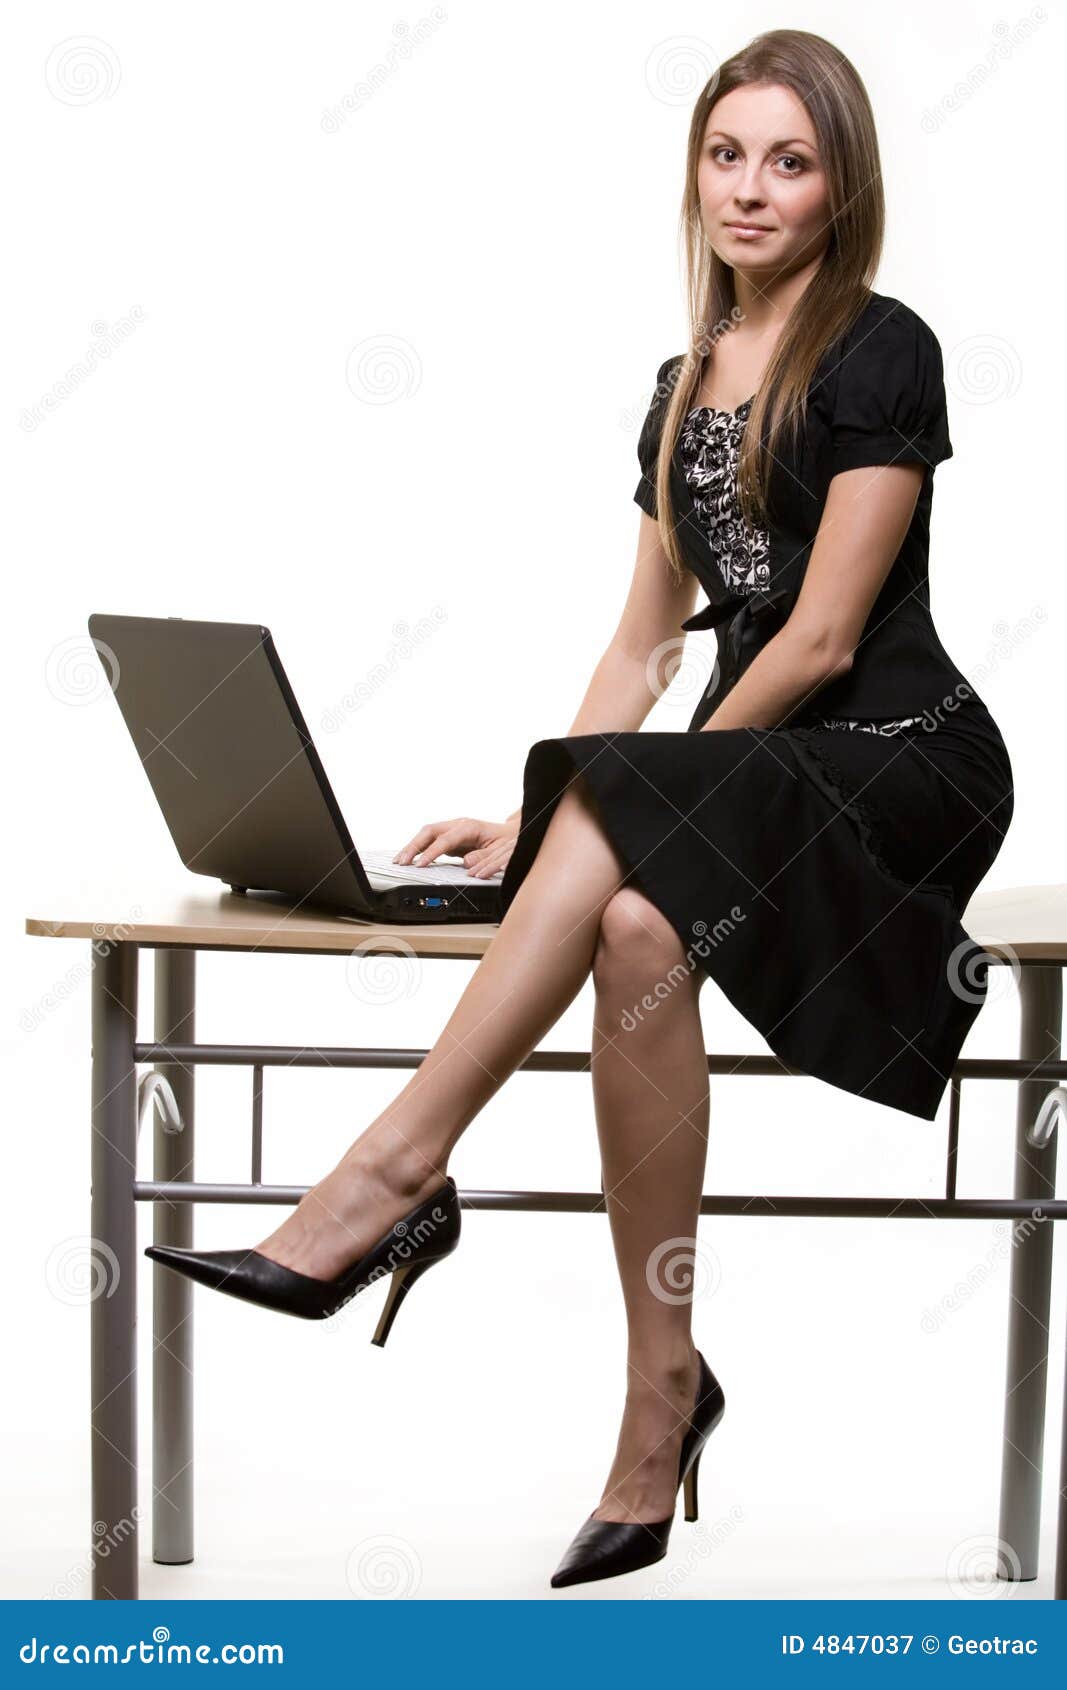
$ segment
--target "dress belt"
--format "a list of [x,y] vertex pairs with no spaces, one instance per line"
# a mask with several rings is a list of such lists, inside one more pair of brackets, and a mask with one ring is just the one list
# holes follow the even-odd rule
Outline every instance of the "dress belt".
[[719,695],[724,697],[757,653],[788,618],[796,597],[795,590],[783,587],[771,593],[760,589],[748,594],[732,593],[719,602],[712,602],[680,624],[683,631],[717,628],[723,621],[728,622],[724,640],[720,642]]

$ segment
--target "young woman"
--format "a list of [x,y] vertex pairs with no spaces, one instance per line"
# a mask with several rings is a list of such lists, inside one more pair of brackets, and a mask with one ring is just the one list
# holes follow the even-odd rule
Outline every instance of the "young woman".
[[[690,131],[683,219],[688,253],[689,350],[664,362],[639,440],[641,535],[630,593],[567,738],[539,740],[528,753],[521,810],[504,825],[461,820],[423,828],[397,858],[430,864],[440,852],[462,853],[478,873],[503,869],[501,928],[422,1067],[281,1226],[254,1249],[207,1253],[152,1247],[149,1256],[230,1294],[308,1318],[323,1318],[382,1273],[393,1274],[378,1343],[412,1281],[459,1240],[459,1198],[445,1167],[465,1127],[546,1034],[592,972],[596,994],[592,1070],[605,1193],[628,1322],[628,1392],[607,1485],[551,1582],[562,1585],[630,1570],[664,1556],[680,1483],[695,1519],[697,1461],[723,1406],[722,1390],[692,1342],[689,1302],[663,1297],[655,1274],[668,1242],[695,1238],[705,1164],[709,1082],[697,997],[710,975],[786,1064],[863,1097],[932,1119],[985,990],[985,959],[959,918],[997,854],[1013,812],[1012,769],[996,723],[940,643],[931,620],[927,560],[934,466],[951,455],[939,343],[924,320],[899,300],[872,291],[884,225],[875,122],[852,64],[822,37],[787,29],[763,35],[721,67],[697,100]],[[719,661],[686,733],[638,733],[659,692],[658,661],[690,629],[715,627]],[[693,616],[699,586],[709,603]]]

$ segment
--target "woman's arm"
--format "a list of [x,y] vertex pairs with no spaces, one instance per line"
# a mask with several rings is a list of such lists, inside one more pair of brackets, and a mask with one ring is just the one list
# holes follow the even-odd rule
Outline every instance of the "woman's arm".
[[784,627],[763,647],[700,731],[745,727],[776,727],[830,681],[848,671],[871,611],[908,530],[922,482],[923,465],[905,463],[846,470],[832,477],[820,525],[797,600]]
[[[698,588],[697,578],[687,570],[680,584],[676,584],[661,542],[658,522],[642,510],[636,560],[628,595],[617,627],[592,676],[568,736],[606,732],[637,731],[660,695],[648,682],[663,667],[658,662],[650,672],[650,659],[658,647],[673,639],[685,644],[679,625],[694,610]],[[522,806],[507,819],[518,824]]]

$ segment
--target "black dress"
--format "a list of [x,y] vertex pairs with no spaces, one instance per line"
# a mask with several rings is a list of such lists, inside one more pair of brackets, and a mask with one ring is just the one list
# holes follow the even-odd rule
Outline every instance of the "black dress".
[[[996,856],[1013,813],[1012,769],[1000,730],[971,686],[959,686],[932,711],[922,661],[903,671],[918,581],[925,581],[930,483],[935,462],[950,455],[939,352],[927,325],[897,302],[872,294],[873,309],[828,362],[836,377],[813,412],[812,434],[825,425],[833,468],[909,459],[928,463],[922,497],[903,549],[912,585],[881,649],[866,665],[868,692],[832,683],[780,727],[698,731],[718,697],[698,709],[688,733],[627,732],[544,739],[531,746],[525,765],[520,832],[500,888],[505,912],[536,855],[558,799],[578,773],[584,778],[626,875],[666,916],[679,936],[689,970],[707,973],[786,1065],[865,1098],[932,1120],[986,990],[987,957],[960,924],[964,908]],[[746,528],[736,504],[736,458],[751,399],[732,414],[699,407],[687,416],[675,452],[690,533],[699,530],[708,552],[693,561],[713,603],[682,626],[735,624],[720,652],[734,682],[758,647],[751,610],[782,597],[772,560],[778,533]],[[890,716],[824,709],[834,699],[886,698],[886,667],[913,676],[891,696],[921,706]],[[646,421],[637,501],[654,516],[652,430]],[[939,654],[949,675],[959,675],[930,626],[914,634],[915,647]],[[893,386],[908,380],[924,415],[905,417]],[[647,982],[653,1004],[670,990],[669,982]],[[915,358],[933,363],[916,385]]]

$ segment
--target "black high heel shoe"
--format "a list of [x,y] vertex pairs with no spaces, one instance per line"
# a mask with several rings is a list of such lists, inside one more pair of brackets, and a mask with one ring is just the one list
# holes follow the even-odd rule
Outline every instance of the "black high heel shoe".
[[[663,1520],[649,1523],[602,1520],[591,1514],[576,1535],[550,1581],[555,1588],[623,1574],[654,1563],[666,1557],[674,1513]],[[698,1520],[698,1469],[705,1442],[723,1415],[725,1400],[723,1390],[699,1350],[700,1373],[695,1404],[682,1445],[679,1459],[678,1486],[684,1486],[685,1519],[692,1522]]]
[[455,1181],[448,1175],[445,1184],[398,1221],[367,1253],[331,1280],[318,1279],[279,1264],[255,1251],[230,1250],[203,1252],[171,1246],[149,1246],[144,1254],[198,1283],[270,1309],[307,1319],[325,1319],[341,1309],[351,1298],[384,1275],[392,1274],[389,1293],[371,1343],[383,1346],[402,1302],[413,1284],[432,1264],[445,1258],[459,1242],[461,1224],[459,1199]]

